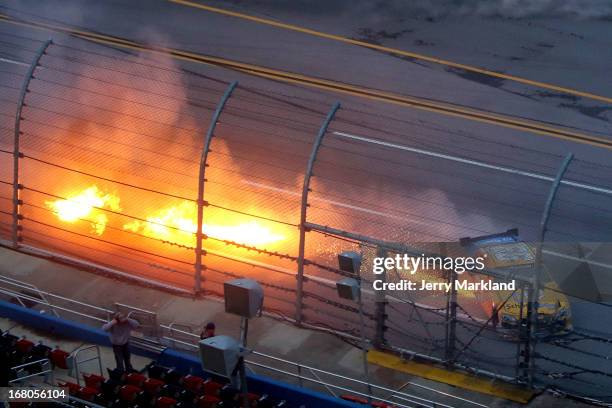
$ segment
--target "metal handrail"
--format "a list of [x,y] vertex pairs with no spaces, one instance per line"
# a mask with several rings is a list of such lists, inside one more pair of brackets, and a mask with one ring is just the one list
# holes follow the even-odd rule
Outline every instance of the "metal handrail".
[[[369,385],[381,391],[389,392],[393,394],[401,394],[405,397],[420,399],[428,403],[432,403],[440,407],[448,407],[447,405],[433,402],[433,401],[378,385],[369,383],[364,381],[339,374],[330,372],[303,364],[273,356],[253,350],[251,350],[251,354],[255,355],[294,366],[300,370],[303,369],[309,370],[316,379],[316,373],[327,375],[340,379],[364,385]],[[341,387],[326,383],[317,378],[317,380],[298,374],[291,375],[301,380],[306,380],[319,383],[321,385],[342,389]],[[422,388],[432,392],[440,393],[447,397],[455,398],[479,406],[484,405],[462,398],[453,396],[428,387],[422,386]],[[245,359],[246,363],[254,365],[284,374],[287,374],[287,371],[268,366]],[[195,348],[199,347],[197,345],[174,339],[167,337],[163,338],[180,343]],[[372,398],[385,402],[390,402],[380,398],[372,395]],[[364,396],[369,395],[352,390],[354,391],[350,391]],[[198,336],[197,335],[186,332],[181,333],[194,336]],[[161,325],[162,328],[169,328],[169,326]],[[332,395],[336,396],[334,392],[330,392]],[[416,385],[416,383],[409,383]]]
[[[321,381],[323,381],[322,380],[314,370],[310,369],[307,370],[310,372],[310,373],[316,380]],[[333,390],[326,384],[323,384],[328,392],[335,397],[337,397],[337,396]],[[302,366],[296,363],[298,371],[298,376],[301,376],[301,370]]]
[[25,283],[10,277],[4,276],[0,276],[0,278],[3,282],[19,287],[36,292],[44,302],[44,304],[49,306],[56,317],[59,317],[58,313],[54,309],[53,305],[47,300],[44,292],[34,285],[29,283]]
[[21,377],[18,377],[12,380],[8,381],[9,385],[14,383],[19,382],[32,377],[36,377],[44,374],[48,374],[54,371],[50,368],[51,366],[50,360],[47,358],[42,359],[38,360],[19,365],[11,368],[11,370],[18,370],[32,365],[46,363],[47,369],[36,373]]
[[[97,360],[99,369],[100,375],[103,375],[103,369],[101,359],[100,349],[98,345],[92,345],[88,346],[81,347],[74,351],[72,354],[74,364],[75,374],[76,379],[79,386],[80,386],[79,364],[84,363],[91,361]],[[78,360],[78,355],[82,352],[91,349],[96,349],[96,355],[91,358],[83,360]]]
[[[40,301],[42,300],[27,295],[16,292],[14,292],[0,288],[0,293],[2,293],[15,297],[26,299],[30,301],[46,305],[48,304]],[[89,315],[59,306],[54,305],[54,308],[84,317],[103,322],[106,322],[107,320],[99,318],[98,317]]]
[[[299,373],[295,374],[282,369],[247,360],[247,364],[258,366],[280,374],[288,375],[301,381],[304,380],[319,384],[327,388],[330,387],[358,395],[368,397],[368,394],[352,389],[330,383],[317,379],[316,373],[363,385],[369,385],[367,382],[339,374],[330,372],[306,365],[259,352],[253,350],[251,354],[267,359],[296,367]],[[433,407],[445,407],[452,408],[451,406],[395,390],[375,384],[369,384],[374,388],[380,391],[391,393],[393,397],[400,396],[408,401],[422,405],[425,403]],[[483,405],[463,398],[458,397],[414,383],[410,384],[442,395],[446,397],[453,398],[479,406]],[[159,324],[159,328],[168,330],[170,334],[174,332],[179,333],[196,338],[199,338],[197,334],[191,333],[177,329],[172,325]],[[103,319],[73,310],[56,306],[59,309],[87,318],[98,321],[105,321]],[[172,338],[164,335],[161,339],[185,345],[192,348],[198,348],[196,344],[190,343]],[[35,302],[41,303],[41,299],[32,298],[21,293],[8,291],[0,289],[0,292],[6,293],[18,297],[23,297]],[[112,313],[112,311],[96,306],[77,301],[73,302],[94,309]],[[393,402],[383,398],[370,395],[373,399],[392,404],[399,405],[397,402]],[[307,377],[302,374],[302,369],[308,370],[312,373],[314,378]],[[49,295],[68,301],[73,300],[49,293]],[[416,402],[411,399],[419,400],[422,402]],[[336,395],[332,391],[331,395]]]
[[[114,313],[113,311],[97,306],[89,304],[49,292],[43,291],[34,286],[8,277],[0,274],[0,282],[4,282],[14,286],[19,287],[25,289],[33,289],[43,296],[53,297],[61,300],[83,306],[110,314]],[[45,299],[46,303],[43,303],[53,307],[57,307]]]
[[[174,327],[176,326],[180,326],[185,327],[190,329],[188,330],[191,330],[191,326],[187,324],[177,323],[178,322],[173,322],[168,325],[168,326],[170,330],[171,334],[174,329],[175,331]],[[181,329],[177,329],[175,330],[179,330]]]
[[[360,396],[366,397],[370,397],[375,400],[407,408],[413,408],[410,406],[404,405],[390,400],[365,393],[352,389],[338,385],[331,384],[308,377],[300,377],[303,379],[320,385],[329,386],[337,389],[343,391]],[[451,408],[455,408],[445,404],[438,403],[415,396],[410,396],[421,400],[421,402],[404,398],[409,402],[422,406],[424,404],[422,403],[431,404],[427,406],[434,408],[436,407]],[[299,375],[285,370],[267,366],[263,364],[247,361],[247,363],[274,371],[286,375],[297,378]]]

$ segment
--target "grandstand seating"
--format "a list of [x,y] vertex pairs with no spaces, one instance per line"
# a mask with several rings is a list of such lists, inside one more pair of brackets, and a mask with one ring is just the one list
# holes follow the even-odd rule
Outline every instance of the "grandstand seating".
[[[185,375],[170,367],[164,367],[152,361],[142,372],[123,373],[117,370],[108,370],[108,377],[86,373],[82,374],[84,386],[68,381],[58,381],[57,385],[68,388],[70,395],[98,405],[116,408],[148,407],[161,408],[232,408],[242,406],[243,395],[230,384],[220,380],[208,379],[189,374]],[[6,386],[9,381],[23,375],[11,368],[26,363],[48,358],[55,371],[68,368],[67,359],[69,353],[58,348],[53,349],[43,344],[36,344],[24,338],[19,338],[4,331],[0,337],[0,359],[9,363],[2,364],[0,377],[3,381],[0,386]],[[282,408],[287,406],[285,401],[278,401],[267,395],[248,393],[247,398],[251,407],[266,408]],[[41,368],[34,365],[27,370],[28,374],[35,374],[41,372]],[[10,406],[29,407],[38,406],[37,403],[19,403]],[[85,403],[72,401],[71,405],[78,407],[86,407]]]

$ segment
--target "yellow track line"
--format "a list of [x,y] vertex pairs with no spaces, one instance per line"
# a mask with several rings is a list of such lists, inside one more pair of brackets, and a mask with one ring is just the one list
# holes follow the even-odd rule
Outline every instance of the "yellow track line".
[[522,120],[502,115],[435,102],[356,86],[339,82],[312,77],[234,61],[221,58],[202,55],[165,47],[154,47],[115,37],[85,31],[59,25],[35,22],[20,21],[0,13],[0,21],[50,31],[60,32],[98,43],[171,56],[178,59],[224,67],[259,77],[331,91],[373,100],[380,101],[446,115],[533,133],[541,135],[545,135],[612,150],[612,140],[597,137],[569,130],[554,127],[533,121]]
[[279,28],[298,32],[319,37],[341,42],[390,53],[396,54],[450,67],[462,69],[468,71],[521,83],[536,87],[542,88],[608,103],[612,103],[612,97],[608,97],[537,81],[479,68],[474,66],[462,64],[421,54],[406,51],[399,49],[378,45],[341,36],[327,33],[290,24],[214,7],[191,1],[185,0],[167,0],[173,3],[204,10],[215,13],[242,19]]

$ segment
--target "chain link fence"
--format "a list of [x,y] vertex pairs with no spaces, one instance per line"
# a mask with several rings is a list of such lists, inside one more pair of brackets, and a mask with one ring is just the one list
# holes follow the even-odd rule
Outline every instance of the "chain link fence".
[[[191,293],[221,294],[223,281],[239,277],[255,278],[266,288],[265,309],[303,324],[333,330],[355,342],[363,335],[376,347],[512,381],[551,386],[563,392],[606,400],[612,374],[605,368],[611,354],[612,333],[607,320],[611,287],[609,246],[612,168],[578,160],[572,162],[552,203],[541,260],[549,278],[540,286],[568,304],[574,326],[561,335],[537,333],[543,300],[533,287],[537,258],[527,274],[500,275],[490,270],[463,274],[465,281],[518,282],[515,289],[498,293],[465,289],[377,292],[368,289],[378,277],[371,272],[372,258],[406,253],[462,256],[461,238],[485,236],[518,227],[521,239],[537,247],[542,218],[562,157],[456,129],[454,118],[443,122],[432,114],[389,109],[383,114],[364,101],[346,98],[337,111],[329,94],[235,75],[241,79],[223,106],[219,104],[232,82],[183,67],[160,54],[128,53],[66,37],[49,44],[43,39],[0,30],[0,236],[8,246],[52,254],[85,266]],[[348,273],[339,269],[337,255],[346,250],[363,255],[361,277],[364,326],[360,324],[358,304],[338,297],[335,284]],[[420,268],[410,279],[451,283],[458,275]],[[389,269],[383,277],[388,283],[401,281],[399,270]],[[203,215],[200,237],[197,214],[200,207]]]

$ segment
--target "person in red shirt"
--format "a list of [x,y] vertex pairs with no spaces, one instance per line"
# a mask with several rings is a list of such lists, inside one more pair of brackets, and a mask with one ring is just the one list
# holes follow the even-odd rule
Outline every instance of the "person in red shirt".
[[215,336],[215,325],[213,322],[209,322],[202,331],[200,335],[200,339],[203,340]]

